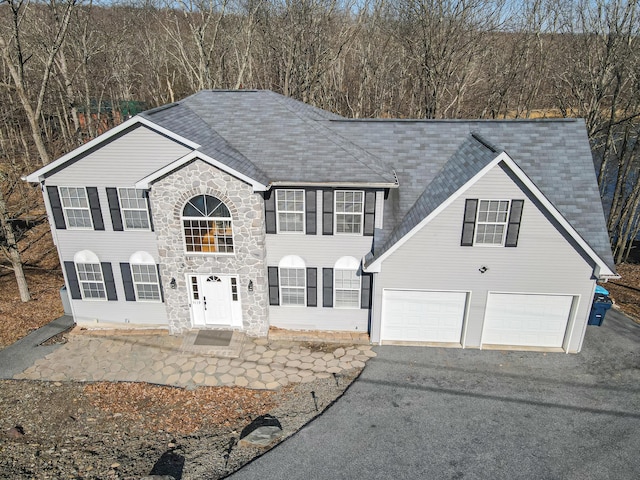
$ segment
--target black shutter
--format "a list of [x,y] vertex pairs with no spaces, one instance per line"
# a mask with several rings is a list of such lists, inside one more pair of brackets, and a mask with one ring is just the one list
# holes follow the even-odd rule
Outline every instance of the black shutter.
[[316,190],[306,190],[305,195],[306,195],[305,202],[306,213],[305,217],[306,225],[306,234],[311,235],[316,235],[317,216],[316,213],[317,209],[316,200]]
[[62,207],[59,195],[58,188],[55,186],[47,186],[47,191],[56,229],[66,229],[66,226]]
[[271,190],[264,192],[265,216],[266,234],[273,234],[277,233],[276,224],[275,191]]
[[510,213],[505,243],[505,247],[516,247],[518,242],[519,231],[524,200],[512,200]]
[[107,262],[101,262],[101,266],[107,294],[107,299],[111,301],[117,301],[117,296],[115,282],[111,265],[111,263]]
[[334,194],[332,190],[324,190],[323,193],[323,235],[333,235],[333,214],[334,198]]
[[373,236],[374,232],[375,222],[375,195],[376,197],[375,191],[365,191],[364,212],[364,224],[363,235],[368,236]]
[[333,307],[333,268],[323,268],[323,307]]
[[90,209],[94,227],[94,230],[104,230],[104,226],[102,214],[99,201],[98,192],[96,187],[86,187]]
[[118,193],[116,188],[106,188],[107,197],[108,201],[110,214],[114,232],[115,231],[123,231],[123,225],[119,202]]
[[164,302],[164,295],[163,286],[160,273],[160,266],[159,264],[155,265],[157,266],[158,284],[159,285],[161,301]]
[[144,194],[144,196],[146,200],[148,212],[150,230],[154,232],[154,226],[153,222],[152,213],[149,195],[149,191],[145,189]]
[[120,267],[123,283],[125,294],[126,301],[136,301],[134,286],[132,275],[129,263],[120,263]]
[[461,246],[473,246],[476,216],[478,201],[477,199],[467,199],[465,205],[464,219],[463,224],[461,242]]
[[367,309],[371,308],[371,295],[373,274],[361,272],[361,309]]
[[68,285],[70,294],[72,299],[82,299],[78,280],[74,262],[64,261],[64,266],[67,277]]
[[317,268],[306,268],[307,292],[307,307],[317,307]]
[[279,305],[279,296],[278,273],[278,267],[268,267],[268,276],[269,298],[269,305]]

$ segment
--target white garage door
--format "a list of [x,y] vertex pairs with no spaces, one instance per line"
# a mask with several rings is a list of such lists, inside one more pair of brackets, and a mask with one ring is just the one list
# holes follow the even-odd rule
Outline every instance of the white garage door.
[[493,293],[489,294],[485,317],[482,344],[543,347],[562,347],[572,304],[573,296],[551,295]]
[[460,343],[467,295],[465,292],[418,291],[396,290],[384,290],[383,297],[382,328],[381,339],[391,341],[438,342],[445,342]]

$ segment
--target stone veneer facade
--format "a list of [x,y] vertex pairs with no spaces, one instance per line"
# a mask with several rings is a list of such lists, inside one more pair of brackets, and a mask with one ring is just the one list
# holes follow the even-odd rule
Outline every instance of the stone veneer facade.
[[[170,333],[178,334],[192,328],[190,312],[190,295],[186,281],[186,274],[217,274],[238,276],[244,331],[250,336],[265,336],[268,332],[268,294],[266,261],[264,209],[262,195],[254,192],[250,185],[200,160],[195,160],[155,182],[152,186],[150,196],[154,225],[157,236],[162,281],[165,288],[165,299]],[[181,217],[183,208],[190,198],[200,194],[206,194],[216,197],[225,203],[231,213],[234,245],[234,255],[197,254],[191,255],[185,252]],[[169,288],[173,277],[178,286],[174,289]],[[249,280],[253,282],[253,292],[248,291]]]

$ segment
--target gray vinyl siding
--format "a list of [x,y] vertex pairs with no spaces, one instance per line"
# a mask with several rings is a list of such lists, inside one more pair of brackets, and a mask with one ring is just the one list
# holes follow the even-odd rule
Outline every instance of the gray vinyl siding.
[[[360,261],[371,250],[373,237],[357,235],[322,235],[322,214],[318,214],[317,225],[317,235],[277,234],[266,234],[267,266],[277,266],[283,257],[289,255],[297,255],[303,259],[306,267],[314,267],[318,269],[317,307],[269,306],[269,324],[277,327],[296,330],[368,331],[369,309],[346,309],[322,307],[322,268],[333,268],[337,260],[344,256],[351,256]],[[316,194],[318,212],[322,212],[322,190]]]
[[[74,255],[79,251],[87,249],[95,253],[102,262],[111,262],[118,301],[99,301],[71,300],[76,322],[85,324],[118,323],[123,324],[168,325],[165,303],[126,301],[119,263],[128,263],[131,255],[138,251],[148,252],[159,264],[156,234],[152,231],[114,231],[105,187],[132,187],[138,180],[189,152],[187,148],[145,127],[139,127],[108,143],[98,150],[89,154],[80,161],[72,164],[47,178],[45,184],[60,186],[97,186],[105,231],[81,230],[59,230],[52,228],[53,237],[57,247],[61,263],[65,261],[73,261]],[[51,223],[52,219],[48,196],[43,195]],[[167,287],[167,279],[163,279],[163,287]]]
[[137,181],[190,152],[190,149],[151,130],[144,126],[140,126],[120,136],[85,156],[80,160],[49,176],[45,182],[49,185],[66,186],[131,187]]
[[[379,341],[383,288],[439,290],[463,290],[471,292],[469,311],[463,331],[464,347],[480,347],[486,302],[489,292],[535,293],[573,295],[575,315],[569,321],[564,347],[567,352],[579,352],[591,304],[595,282],[592,278],[594,265],[575,248],[526,194],[500,167],[495,167],[384,261],[380,273],[375,276],[372,333],[372,341]],[[465,198],[492,199],[525,199],[518,246],[514,248],[499,247],[459,246],[465,202]],[[489,270],[482,275],[477,269],[485,265]]]
[[[74,314],[77,323],[108,323],[159,325],[165,326],[168,322],[164,303],[157,302],[140,302],[126,301],[124,288],[119,263],[128,263],[131,255],[138,251],[146,251],[158,263],[158,253],[154,232],[139,232],[135,231],[117,232],[106,232],[58,230],[57,234],[58,238],[58,248],[61,261],[73,261],[74,255],[79,251],[87,249],[96,254],[101,262],[110,262],[112,266],[118,301],[101,301],[71,300]],[[167,288],[167,280],[163,278],[163,286]]]
[[318,307],[269,306],[269,322],[271,326],[285,329],[298,330],[352,331],[368,332],[369,310],[365,309],[351,309],[323,308],[320,297]]

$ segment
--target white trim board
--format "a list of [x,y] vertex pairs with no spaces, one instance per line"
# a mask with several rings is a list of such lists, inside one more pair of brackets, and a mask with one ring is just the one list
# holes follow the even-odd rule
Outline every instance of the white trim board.
[[131,127],[137,124],[143,125],[156,132],[172,139],[191,148],[196,149],[200,147],[200,145],[188,139],[166,129],[141,116],[137,115],[97,137],[29,175],[22,179],[34,183],[43,181],[47,173],[61,167],[66,163],[85,152],[101,144],[114,136]]
[[608,278],[616,275],[596,253],[530,179],[524,172],[509,156],[506,152],[502,152],[493,160],[442,203],[378,258],[363,268],[365,272],[381,272],[381,263],[429,223],[440,213],[450,205],[479,180],[500,163],[503,162],[532,193],[555,219],[597,265],[596,269],[599,276]]
[[135,183],[135,188],[140,189],[149,189],[151,184],[160,178],[178,169],[193,160],[199,159],[251,185],[255,191],[267,191],[269,187],[229,167],[225,164],[199,151],[193,151],[189,153],[141,179]]

